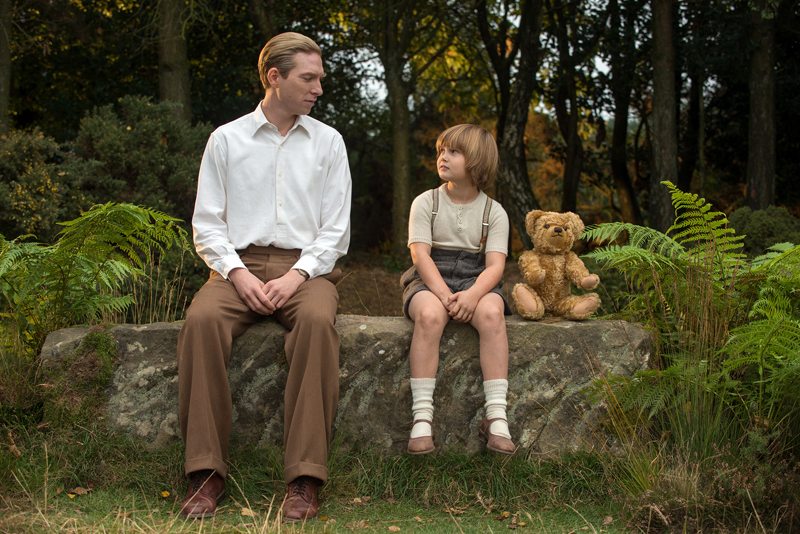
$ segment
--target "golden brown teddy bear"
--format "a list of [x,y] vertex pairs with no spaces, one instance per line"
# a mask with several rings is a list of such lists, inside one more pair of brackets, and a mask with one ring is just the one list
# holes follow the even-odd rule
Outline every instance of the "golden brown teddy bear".
[[570,282],[583,289],[595,289],[599,283],[599,276],[589,273],[583,262],[571,249],[574,242],[584,232],[584,225],[579,216],[571,212],[562,213],[533,210],[526,217],[526,230],[533,240],[535,249],[523,253],[519,260],[519,268],[526,282],[518,284],[513,289],[512,298],[520,315],[525,319],[536,320],[541,319],[545,312],[572,320],[584,320],[596,311],[600,304],[600,298],[595,292],[579,296],[570,293]]

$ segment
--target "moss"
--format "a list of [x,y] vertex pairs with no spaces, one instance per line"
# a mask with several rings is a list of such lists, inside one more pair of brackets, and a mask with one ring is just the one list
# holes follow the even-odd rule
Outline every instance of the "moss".
[[103,325],[91,328],[76,352],[46,372],[46,381],[42,385],[46,390],[44,397],[44,421],[55,427],[71,427],[78,424],[84,425],[101,419],[104,411],[106,389],[110,383],[113,374],[116,355],[116,343],[110,332]]

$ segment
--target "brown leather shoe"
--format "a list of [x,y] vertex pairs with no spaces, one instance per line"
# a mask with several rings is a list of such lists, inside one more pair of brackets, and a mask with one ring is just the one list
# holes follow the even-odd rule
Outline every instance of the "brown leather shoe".
[[224,479],[213,470],[200,470],[190,474],[190,482],[186,497],[181,508],[181,513],[184,517],[194,519],[213,517],[216,513],[216,508],[226,498]]
[[282,507],[283,517],[283,522],[293,522],[316,519],[319,505],[318,500],[318,489],[319,481],[315,478],[307,476],[300,476],[288,485],[287,494]]
[[498,453],[510,455],[514,453],[516,448],[512,441],[510,439],[491,433],[490,429],[492,422],[500,420],[506,420],[501,418],[494,418],[490,420],[484,417],[479,430],[479,436],[487,441],[487,447],[488,449]]
[[[423,436],[415,438],[410,438],[408,444],[408,453],[414,455],[420,455],[427,454],[434,451],[435,447],[432,434],[429,436]],[[433,428],[432,422],[427,420],[415,420],[412,426],[419,422],[427,423]]]

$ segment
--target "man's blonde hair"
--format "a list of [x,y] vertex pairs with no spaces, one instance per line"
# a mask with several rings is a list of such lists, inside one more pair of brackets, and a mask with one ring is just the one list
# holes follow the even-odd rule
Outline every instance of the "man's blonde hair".
[[459,151],[464,155],[466,167],[474,185],[480,190],[490,186],[496,177],[499,157],[495,140],[491,133],[479,126],[470,124],[462,124],[449,128],[440,134],[436,142],[437,155],[443,147]]
[[291,31],[277,35],[269,40],[261,51],[258,64],[261,81],[266,91],[270,86],[267,75],[271,68],[276,68],[281,78],[287,78],[289,73],[296,66],[295,57],[296,53],[300,52],[322,54],[318,45],[311,39],[303,35]]

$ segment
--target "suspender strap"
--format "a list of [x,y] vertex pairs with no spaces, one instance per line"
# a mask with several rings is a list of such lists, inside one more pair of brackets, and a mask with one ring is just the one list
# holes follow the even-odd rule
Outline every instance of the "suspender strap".
[[434,221],[438,213],[439,199],[439,192],[438,188],[432,189],[433,199],[433,203],[431,221],[431,235],[433,232]]
[[[479,253],[484,253],[489,229],[489,219],[492,203],[492,199],[487,196],[482,219],[482,224],[480,246]],[[439,203],[439,189],[437,188],[432,189],[433,201],[431,220],[431,234],[433,233],[433,229],[435,218],[438,213]]]
[[492,203],[492,199],[487,196],[487,198],[484,210],[482,221],[482,229],[479,253],[485,253],[486,242],[488,234],[489,228],[489,217]]

